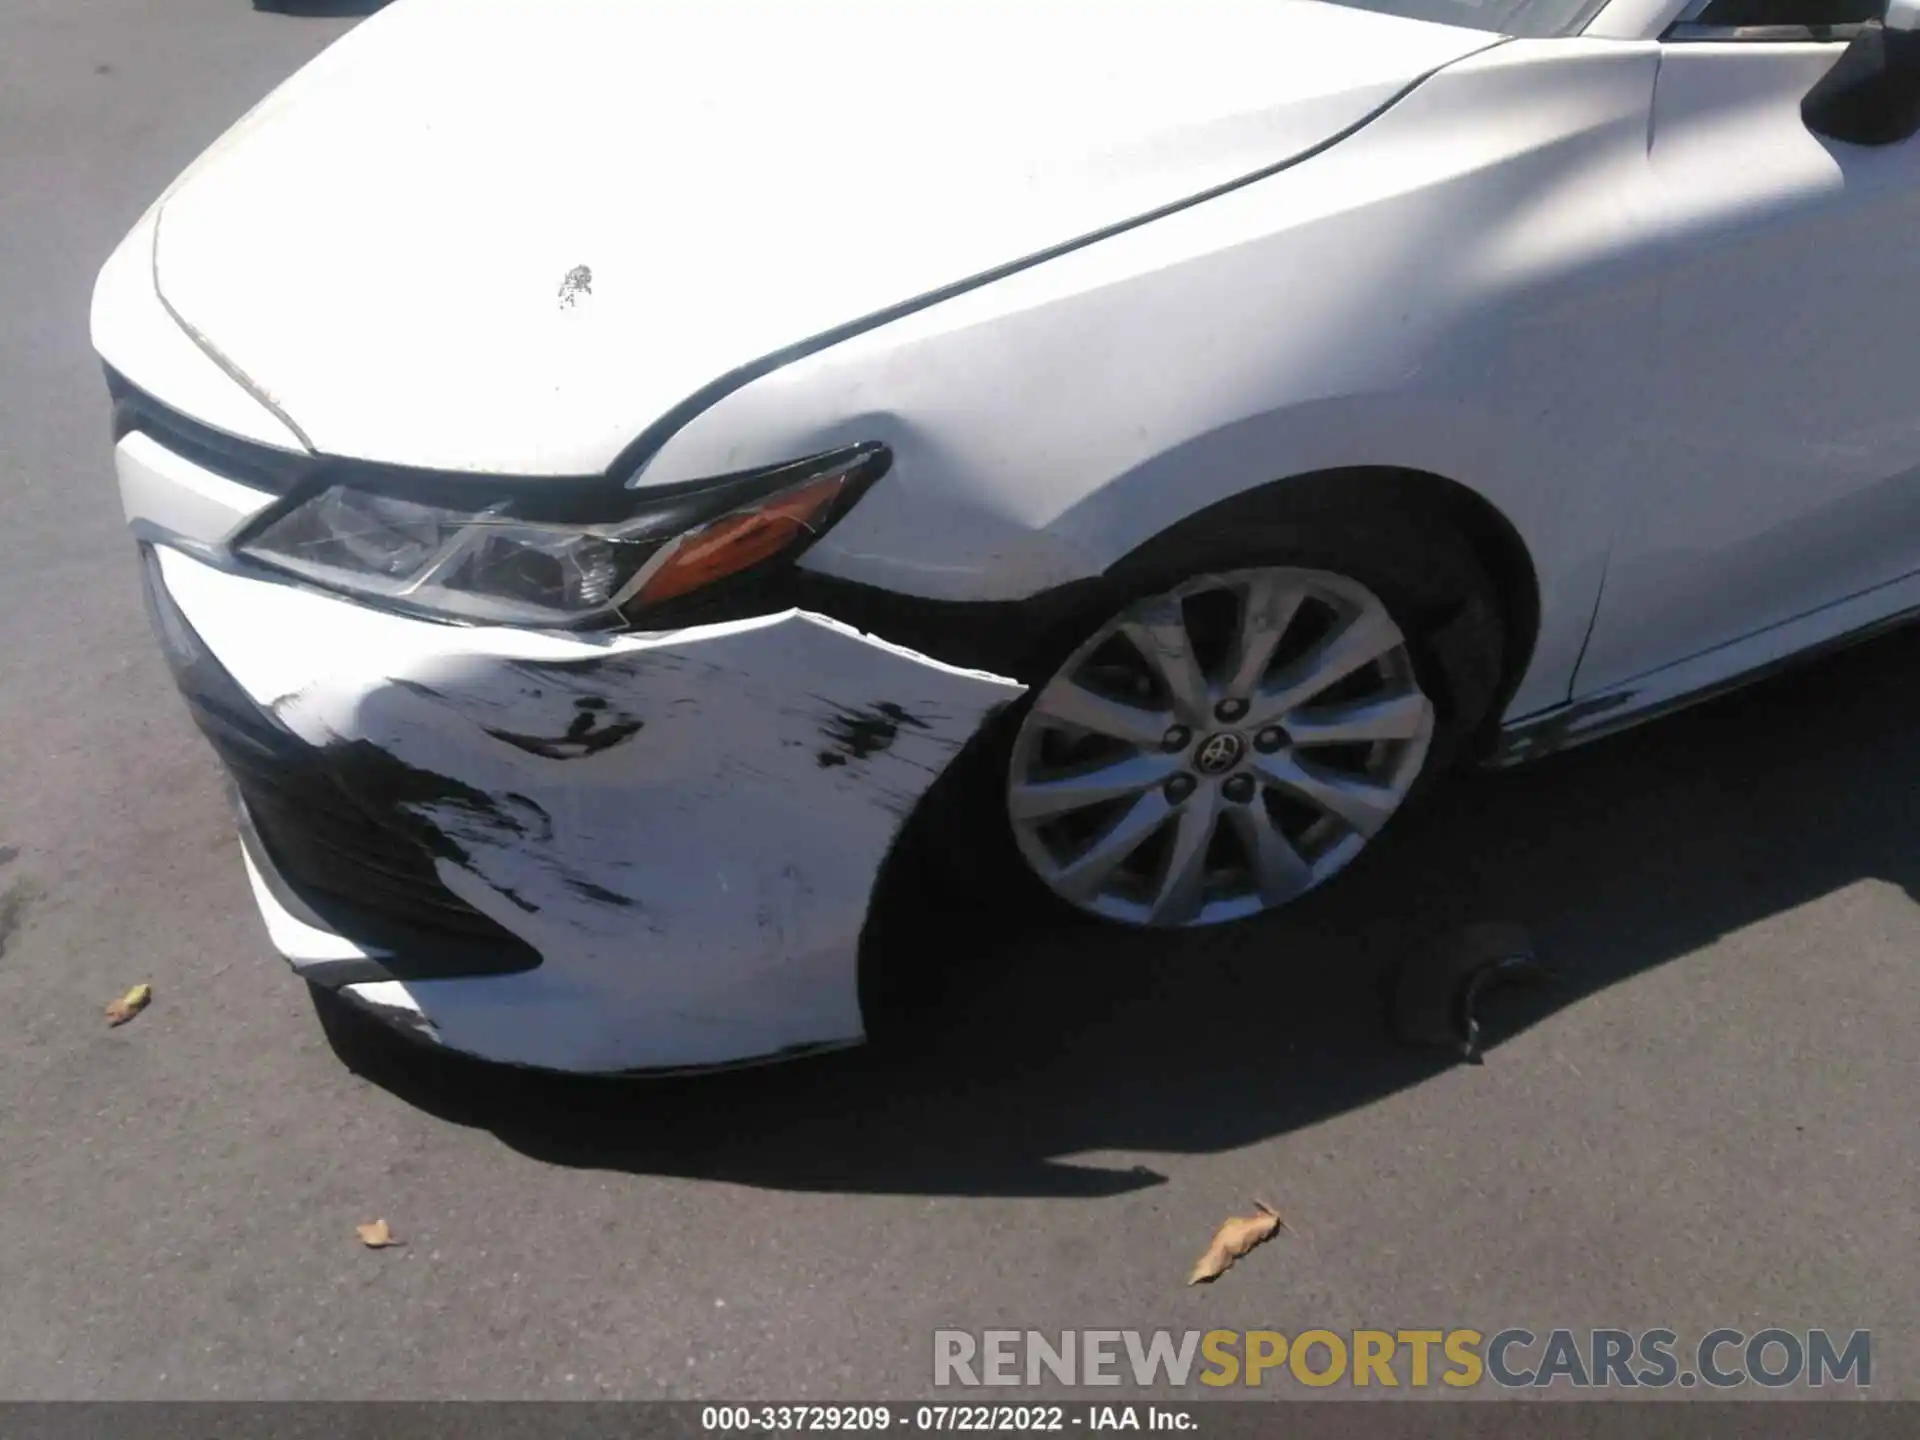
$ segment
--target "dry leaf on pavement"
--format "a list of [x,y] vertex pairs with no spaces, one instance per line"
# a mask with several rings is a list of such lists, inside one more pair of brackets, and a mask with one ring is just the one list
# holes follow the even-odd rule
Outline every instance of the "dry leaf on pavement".
[[1221,1275],[1249,1251],[1272,1237],[1285,1224],[1281,1214],[1263,1201],[1256,1200],[1257,1216],[1231,1217],[1220,1226],[1207,1250],[1196,1263],[1187,1283],[1191,1285],[1210,1282]]
[[382,1218],[369,1223],[358,1225],[356,1229],[359,1238],[366,1247],[376,1249],[399,1245],[401,1242],[393,1235],[388,1223]]
[[105,1015],[111,1027],[118,1027],[133,1019],[151,1003],[152,989],[149,984],[142,983],[134,986],[106,1007]]

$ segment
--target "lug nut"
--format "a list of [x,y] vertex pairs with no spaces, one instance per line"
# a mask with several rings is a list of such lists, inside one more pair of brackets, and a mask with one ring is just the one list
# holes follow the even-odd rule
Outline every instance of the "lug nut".
[[1163,748],[1170,752],[1180,750],[1188,744],[1191,738],[1190,731],[1185,727],[1176,725],[1168,730],[1163,737]]
[[1253,799],[1256,787],[1252,776],[1240,773],[1229,778],[1222,787],[1222,792],[1229,801],[1238,804],[1245,804]]
[[1255,748],[1265,753],[1271,753],[1278,750],[1288,743],[1289,737],[1284,729],[1274,725],[1261,730],[1254,737]]
[[1249,703],[1243,699],[1230,698],[1220,701],[1215,708],[1215,716],[1223,722],[1236,721],[1246,714]]
[[1170,803],[1180,804],[1193,793],[1196,787],[1196,782],[1193,777],[1185,774],[1178,774],[1171,777],[1165,782],[1164,792]]

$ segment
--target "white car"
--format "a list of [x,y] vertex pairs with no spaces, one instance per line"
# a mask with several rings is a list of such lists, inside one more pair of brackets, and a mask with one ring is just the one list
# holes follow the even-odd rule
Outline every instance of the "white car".
[[926,864],[1003,856],[1042,896],[1119,926],[1212,925],[1278,908],[1348,865],[1424,782],[1459,760],[1507,763],[1568,746],[1912,613],[1920,603],[1920,68],[1910,0],[1879,21],[1829,0],[805,0],[401,0],[346,36],[245,118],[163,194],[103,269],[91,321],[116,401],[118,477],[164,648],[239,792],[247,872],[274,943],[303,978],[450,1049],[541,1068],[601,1072],[719,1066],[859,1042],[876,959],[869,920],[910,835]]

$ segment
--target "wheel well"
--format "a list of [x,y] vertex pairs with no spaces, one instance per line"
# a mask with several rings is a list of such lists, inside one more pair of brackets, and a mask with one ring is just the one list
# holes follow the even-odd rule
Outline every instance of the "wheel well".
[[[957,664],[973,665],[1039,683],[1064,646],[1083,638],[1083,619],[1114,599],[1101,589],[1115,574],[1191,527],[1202,534],[1251,520],[1275,522],[1377,518],[1382,509],[1415,528],[1439,527],[1462,542],[1491,584],[1503,635],[1499,688],[1475,741],[1489,743],[1530,661],[1538,629],[1539,591],[1531,557],[1513,526],[1493,505],[1463,485],[1431,473],[1373,468],[1320,472],[1276,481],[1209,507],[1139,546],[1102,575],[1011,604],[946,606],[882,595],[855,610],[858,588],[839,581],[823,582],[840,618],[870,617],[876,632]],[[981,729],[937,778],[903,825],[877,879],[859,950],[861,1005],[872,1037],[913,1036],[979,986],[983,967],[1013,953],[989,942],[993,927],[1007,925],[1010,914],[1057,914],[1041,906],[1040,887],[1008,843],[986,838],[1004,833],[1004,815],[981,797],[998,795],[1017,705]]]
[[1538,576],[1525,544],[1508,518],[1483,496],[1460,483],[1430,472],[1390,467],[1355,467],[1316,472],[1278,480],[1225,499],[1178,523],[1169,534],[1210,529],[1252,519],[1279,520],[1383,510],[1398,517],[1444,527],[1465,542],[1495,590],[1503,633],[1501,685],[1477,741],[1490,740],[1530,664],[1538,634],[1540,611]]
[[803,571],[791,572],[777,598],[780,604],[818,612],[949,664],[984,670],[1029,682],[1041,681],[1088,613],[1099,612],[1114,576],[1171,538],[1196,531],[1202,535],[1251,520],[1281,521],[1390,514],[1400,520],[1439,527],[1462,541],[1491,584],[1503,631],[1500,681],[1476,744],[1490,743],[1531,659],[1538,631],[1539,597],[1536,573],[1524,543],[1502,512],[1466,486],[1429,472],[1379,467],[1357,467],[1309,473],[1272,482],[1220,501],[1143,542],[1105,572],[1012,601],[939,601],[905,596],[867,584]]

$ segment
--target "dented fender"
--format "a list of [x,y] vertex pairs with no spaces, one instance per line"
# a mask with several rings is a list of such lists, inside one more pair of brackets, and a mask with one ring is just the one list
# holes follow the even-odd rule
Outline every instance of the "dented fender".
[[[898,830],[933,781],[992,713],[1022,693],[1018,681],[940,663],[802,610],[662,634],[593,638],[443,625],[373,610],[161,549],[159,567],[172,600],[245,693],[327,762],[355,794],[396,808],[428,847],[445,888],[539,952],[540,964],[517,974],[349,984],[348,994],[385,1012],[418,1011],[408,1026],[485,1059],[571,1070],[608,1071],[729,1064],[863,1039],[857,982],[857,944],[881,867]],[[290,927],[261,894],[276,939],[315,930],[310,918]],[[343,953],[306,943],[317,957]]]

